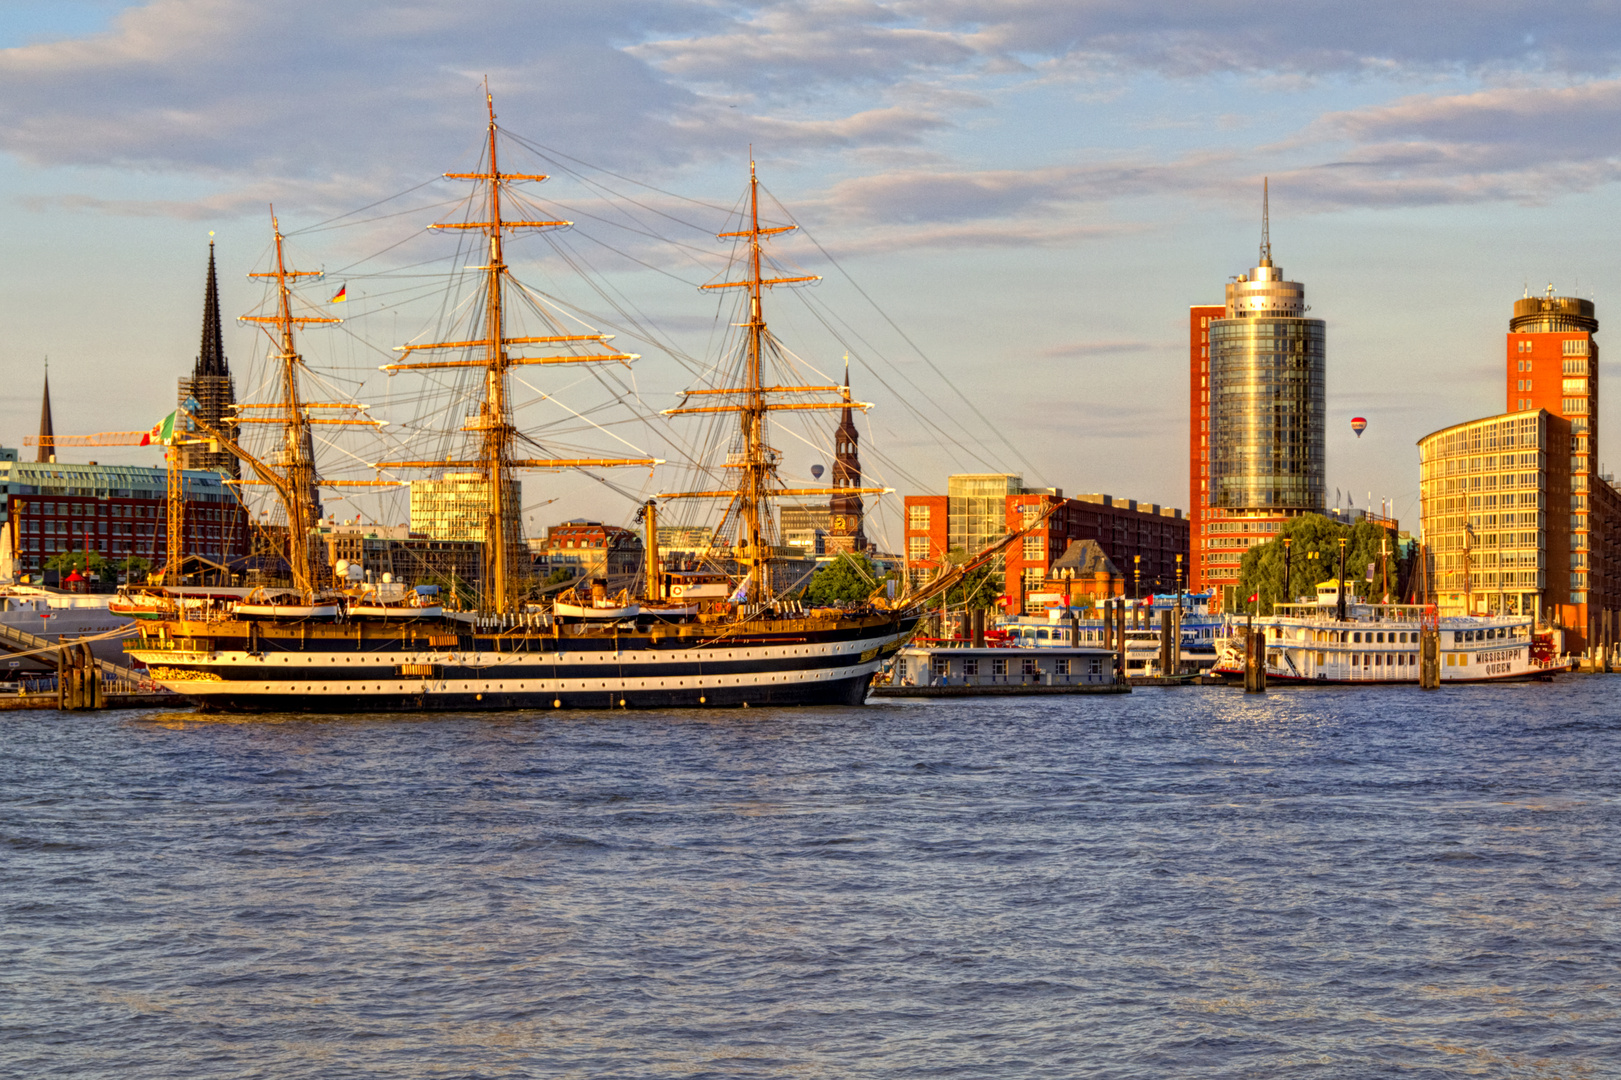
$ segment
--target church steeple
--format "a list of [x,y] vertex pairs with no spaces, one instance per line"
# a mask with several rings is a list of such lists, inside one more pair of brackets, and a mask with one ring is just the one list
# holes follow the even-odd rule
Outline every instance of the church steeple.
[[[847,356],[843,389],[843,407],[841,421],[835,432],[835,457],[833,469],[833,488],[861,488],[861,472],[859,458],[859,433],[854,424]],[[825,548],[830,554],[841,550],[862,551],[868,546],[863,527],[864,508],[861,496],[857,494],[835,494],[830,501],[830,533]]]
[[[224,350],[213,240],[210,244],[203,310],[201,340],[192,375],[179,379],[178,402],[184,405],[188,398],[194,398],[198,404],[198,418],[230,434],[236,426],[234,387]],[[211,469],[240,479],[240,463],[234,454],[222,449],[211,451],[205,442],[180,447],[181,465],[189,469]]]
[[215,261],[214,243],[211,239],[210,245],[206,284],[200,349],[194,370],[194,376],[230,376],[228,365],[224,353]]
[[55,457],[54,438],[54,431],[49,390],[48,367],[48,357],[45,362],[45,372],[42,409],[40,423],[37,462],[46,463],[53,461]]

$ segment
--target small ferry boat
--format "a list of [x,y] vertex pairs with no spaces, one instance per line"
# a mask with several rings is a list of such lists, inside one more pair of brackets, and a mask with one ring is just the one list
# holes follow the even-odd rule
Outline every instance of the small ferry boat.
[[[1142,600],[1128,601],[1127,627],[1125,631],[1126,673],[1127,677],[1154,677],[1201,674],[1209,670],[1217,661],[1217,642],[1228,634],[1224,617],[1209,611],[1213,593],[1152,594]],[[1060,603],[1047,607],[1043,614],[1005,617],[993,627],[1007,643],[1026,648],[1060,648],[1081,645],[1104,647],[1107,640],[1103,619],[1092,616],[1071,618],[1071,612]],[[1178,672],[1160,672],[1162,615],[1179,612],[1180,635]]]
[[[1462,616],[1438,618],[1419,605],[1371,604],[1347,593],[1341,618],[1339,582],[1331,579],[1319,585],[1314,603],[1277,604],[1273,615],[1253,620],[1253,629],[1265,636],[1267,682],[1325,684],[1348,683],[1419,683],[1420,641],[1427,620],[1438,629],[1441,683],[1469,683],[1547,678],[1570,668],[1559,660],[1552,632],[1537,629],[1531,616]],[[1245,642],[1236,620],[1233,633],[1220,642],[1213,675],[1243,677]]]
[[973,646],[948,644],[913,644],[901,649],[871,693],[878,697],[1007,695],[1022,694],[1128,692],[1129,684],[1117,677],[1113,653],[1101,646],[1044,645],[1036,648],[1011,645]]

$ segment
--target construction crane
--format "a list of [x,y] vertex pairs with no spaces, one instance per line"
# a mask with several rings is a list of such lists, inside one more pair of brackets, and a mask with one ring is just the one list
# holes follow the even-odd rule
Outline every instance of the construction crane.
[[150,431],[131,432],[105,432],[88,435],[36,436],[25,436],[24,445],[28,447],[42,446],[51,448],[64,447],[72,448],[138,446],[151,445],[155,442]]
[[[25,436],[25,446],[72,447],[104,447],[156,445],[164,447],[167,469],[166,563],[163,570],[165,584],[177,585],[181,584],[181,566],[183,559],[184,519],[183,475],[180,452],[181,446],[207,444],[217,451],[217,445],[214,439],[193,437],[173,428],[168,439],[163,438],[163,423],[147,431],[129,432],[105,432],[86,435]],[[199,407],[194,399],[188,399],[185,406],[194,409]],[[190,416],[184,406],[175,416]]]
[[[180,564],[185,556],[185,475],[180,468],[180,447],[204,443],[214,445],[214,439],[188,437],[181,431],[173,431],[168,440],[162,436],[163,424],[146,431],[97,431],[96,435],[30,435],[23,439],[23,446],[48,446],[53,449],[63,446],[163,446],[165,463],[170,466],[167,487],[169,514],[165,519],[169,543],[164,569],[164,583],[171,585],[180,585]],[[186,404],[196,410],[197,402],[189,398]]]

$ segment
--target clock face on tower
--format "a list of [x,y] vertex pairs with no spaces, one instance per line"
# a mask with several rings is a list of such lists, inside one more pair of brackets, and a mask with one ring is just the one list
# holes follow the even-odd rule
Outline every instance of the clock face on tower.
[[841,516],[833,518],[833,526],[835,530],[843,531],[846,527],[846,518]]

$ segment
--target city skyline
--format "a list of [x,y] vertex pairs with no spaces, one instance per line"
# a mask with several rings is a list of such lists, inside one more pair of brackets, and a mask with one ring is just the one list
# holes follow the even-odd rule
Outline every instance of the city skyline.
[[[554,19],[545,47],[523,43],[526,5],[361,5],[338,16],[301,3],[256,7],[166,3],[6,4],[0,56],[0,193],[10,240],[0,257],[1,367],[17,388],[0,417],[0,443],[17,444],[36,427],[41,359],[51,355],[59,433],[145,427],[164,413],[196,354],[197,283],[210,230],[218,232],[226,350],[235,371],[262,349],[232,318],[258,303],[246,280],[268,239],[267,202],[299,228],[426,180],[468,160],[486,71],[508,127],[560,151],[712,204],[736,197],[750,141],[772,190],[983,413],[956,406],[1001,466],[1067,491],[1120,491],[1186,509],[1186,412],[1180,335],[1188,307],[1252,264],[1259,233],[1260,176],[1272,175],[1272,243],[1329,324],[1327,486],[1363,502],[1391,496],[1405,527],[1418,524],[1417,438],[1465,418],[1498,412],[1502,309],[1528,289],[1614,302],[1621,266],[1590,229],[1618,200],[1602,140],[1621,110],[1609,22],[1527,5],[1497,12],[1494,28],[1440,34],[1444,12],[1365,13],[1340,23],[1326,7],[1288,29],[1157,7],[769,5],[723,11],[701,5],[603,5]],[[906,492],[936,491],[969,461],[938,467],[903,410],[857,366],[858,392],[879,405],[862,422],[867,473]],[[614,279],[684,333],[702,313],[683,286],[624,269]],[[630,508],[589,481],[558,481],[568,514],[619,520]],[[333,232],[305,239],[299,254],[341,268],[360,244]],[[571,65],[595,65],[609,89],[584,93]],[[898,501],[869,522],[898,545]],[[835,276],[814,247],[793,252],[810,271]],[[151,462],[153,454],[107,452],[108,461]],[[1348,428],[1356,414],[1371,420],[1361,441]]]

